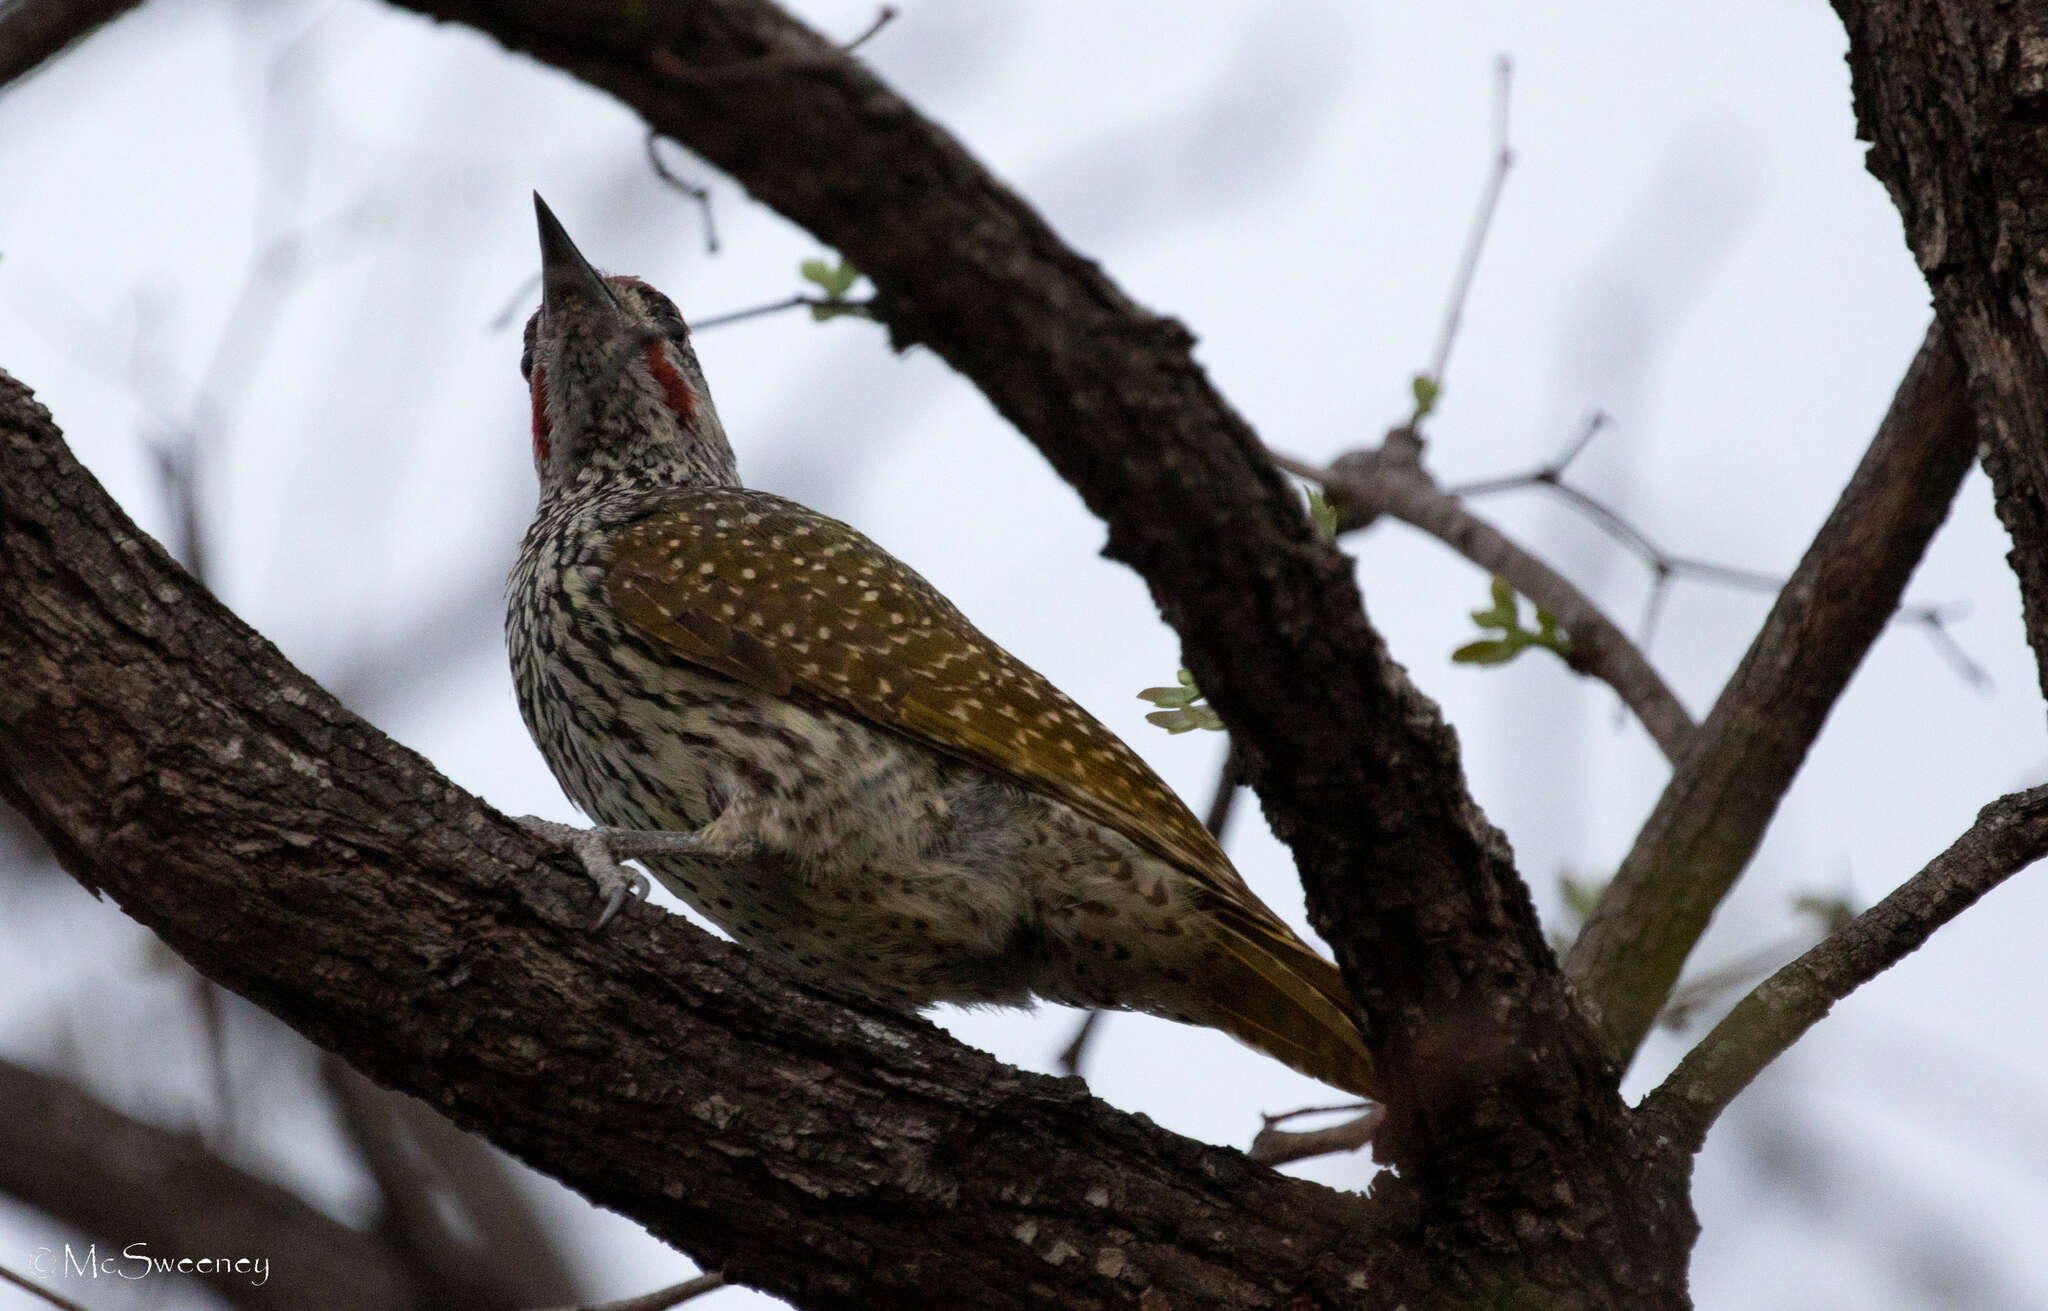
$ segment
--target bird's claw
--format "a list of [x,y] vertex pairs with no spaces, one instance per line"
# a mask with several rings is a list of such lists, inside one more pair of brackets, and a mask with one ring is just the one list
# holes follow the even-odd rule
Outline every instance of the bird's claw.
[[605,903],[590,931],[595,932],[605,927],[624,906],[629,898],[645,899],[651,885],[646,875],[620,864],[614,842],[619,835],[632,836],[630,831],[602,828],[586,829],[528,816],[518,822],[545,838],[563,843],[576,854],[586,873],[605,897]]

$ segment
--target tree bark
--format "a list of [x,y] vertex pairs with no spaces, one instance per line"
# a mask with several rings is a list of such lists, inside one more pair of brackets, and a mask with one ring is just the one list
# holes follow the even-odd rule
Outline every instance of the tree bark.
[[1933,291],[1936,307],[1967,369],[1970,395],[1999,514],[2013,541],[2009,560],[2020,582],[2026,628],[2044,691],[2048,691],[2048,403],[2048,183],[2048,8],[1984,0],[1835,0],[1850,39],[1849,61],[1860,137],[1872,143],[1866,165],[1888,188],[1903,218],[1907,240]]

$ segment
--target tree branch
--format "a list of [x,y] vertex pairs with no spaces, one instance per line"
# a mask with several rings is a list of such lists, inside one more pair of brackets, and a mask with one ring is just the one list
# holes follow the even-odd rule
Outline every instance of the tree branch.
[[118,1249],[141,1241],[157,1256],[265,1257],[273,1274],[259,1285],[246,1273],[196,1275],[228,1304],[255,1311],[304,1307],[309,1290],[321,1290],[320,1305],[340,1311],[404,1311],[429,1305],[405,1261],[385,1244],[325,1216],[289,1191],[218,1159],[199,1140],[139,1121],[108,1107],[69,1081],[6,1062],[0,1064],[0,1191]]
[[1595,604],[1555,570],[1439,488],[1420,462],[1420,444],[1410,429],[1393,430],[1379,449],[1345,454],[1326,470],[1285,456],[1273,456],[1281,468],[1322,485],[1351,522],[1364,523],[1383,513],[1414,526],[1506,582],[1554,616],[1571,640],[1573,668],[1607,682],[1636,716],[1667,757],[1675,763],[1695,728],[1691,717],[1638,647]]
[[2048,786],[2005,796],[1983,808],[1974,825],[1937,858],[1885,898],[1764,981],[1725,1016],[1643,1103],[1644,1112],[1663,1117],[1690,1152],[1698,1150],[1714,1120],[1746,1085],[1844,997],[1922,945],[1938,929],[2007,878],[2048,855]]
[[1403,1190],[1373,1206],[1248,1165],[1236,1152],[1197,1145],[1097,1103],[1072,1084],[1009,1069],[914,1020],[821,998],[656,907],[633,906],[600,937],[588,934],[589,890],[573,859],[488,809],[326,696],[194,583],[106,498],[23,387],[0,373],[0,750],[0,795],[27,813],[73,875],[116,901],[209,976],[251,998],[380,1081],[405,1090],[731,1277],[810,1307],[1130,1306],[1151,1295],[1182,1305],[1281,1306],[1293,1290],[1334,1307],[1421,1296],[1432,1270],[1374,1220]]
[[2039,130],[2048,101],[2048,17],[2036,8],[1975,0],[1834,0],[1849,37],[1849,61],[1859,137],[1872,142],[1866,166],[1888,189],[1902,216],[1908,240],[1967,371],[1968,385],[1999,515],[2013,540],[2010,562],[2018,577],[2026,629],[2044,692],[2048,692],[2048,404],[2048,285],[2041,278],[2041,233],[2048,228],[2048,141]]
[[1619,1062],[1626,1064],[1663,1007],[1694,944],[1749,859],[1838,696],[1895,609],[1913,568],[1944,518],[1977,446],[1958,361],[1939,324],[1932,326],[1865,456],[1683,757],[1615,877],[1575,943],[1565,967]]

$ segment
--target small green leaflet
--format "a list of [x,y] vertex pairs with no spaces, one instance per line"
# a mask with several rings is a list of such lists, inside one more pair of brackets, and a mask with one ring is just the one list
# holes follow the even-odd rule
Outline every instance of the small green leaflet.
[[1432,412],[1441,394],[1440,384],[1437,379],[1427,374],[1417,374],[1412,378],[1411,389],[1416,405],[1408,425],[1413,428]]
[[800,275],[821,290],[827,303],[810,305],[813,320],[820,322],[843,315],[867,316],[866,306],[845,302],[847,294],[863,275],[840,257],[830,264],[822,259],[805,260],[800,265]]
[[1182,669],[1177,674],[1179,686],[1147,688],[1136,696],[1163,708],[1146,714],[1147,721],[1175,735],[1199,728],[1220,731],[1223,725],[1213,708],[1206,704],[1189,671]]
[[1329,503],[1322,489],[1310,486],[1306,491],[1308,514],[1320,537],[1327,542],[1335,542],[1338,532],[1338,520],[1336,511]]
[[1499,636],[1480,639],[1463,645],[1452,653],[1453,662],[1486,666],[1504,664],[1531,647],[1547,649],[1568,661],[1572,658],[1569,638],[1560,631],[1555,617],[1539,606],[1534,609],[1538,628],[1532,631],[1522,627],[1519,597],[1504,579],[1494,576],[1491,585],[1492,606],[1487,609],[1472,612],[1472,619],[1481,629],[1499,629]]

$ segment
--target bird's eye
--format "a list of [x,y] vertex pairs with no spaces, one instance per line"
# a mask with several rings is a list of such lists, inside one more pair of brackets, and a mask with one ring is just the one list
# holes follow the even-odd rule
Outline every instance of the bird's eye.
[[655,325],[672,340],[680,343],[688,339],[689,329],[678,309],[665,295],[649,289],[649,306]]
[[532,347],[527,347],[522,352],[519,364],[520,371],[522,378],[530,382],[533,359]]

